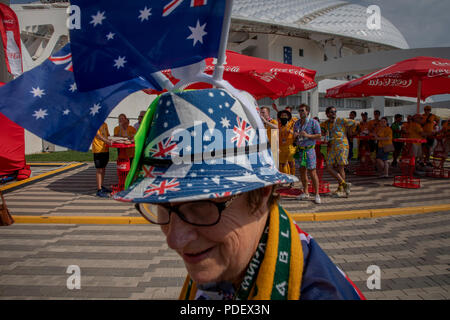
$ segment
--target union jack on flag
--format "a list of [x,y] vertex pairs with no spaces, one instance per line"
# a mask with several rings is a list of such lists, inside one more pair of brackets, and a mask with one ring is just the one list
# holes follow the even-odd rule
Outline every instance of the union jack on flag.
[[[170,155],[176,155],[175,150],[177,146],[177,143],[172,143],[173,136],[163,140],[158,142],[155,147],[149,149],[150,156],[154,158],[164,158]],[[163,142],[165,140],[164,144]]]
[[48,59],[51,61],[55,64],[57,65],[64,64],[68,64],[65,68],[65,70],[73,72],[72,55],[70,52],[69,54],[62,56],[57,56],[53,55]]
[[[167,16],[179,6],[184,0],[173,0],[164,7],[162,16]],[[191,7],[195,7],[202,6],[207,4],[207,0],[191,0]]]
[[150,196],[154,194],[159,195],[163,195],[167,193],[165,192],[172,191],[179,191],[180,189],[176,187],[180,186],[180,181],[179,183],[175,177],[174,179],[168,180],[164,180],[159,184],[150,184],[146,190],[144,192],[145,196],[144,197]]
[[144,177],[147,178],[155,178],[163,174],[163,172],[155,172],[155,167],[153,166],[148,166],[144,165],[142,166],[144,173]]
[[249,142],[250,138],[250,133],[252,129],[253,129],[251,125],[244,120],[242,120],[238,115],[237,120],[237,126],[235,125],[233,129],[235,135],[231,140],[231,142],[236,142],[237,147],[241,147],[244,142],[245,145],[245,141]]

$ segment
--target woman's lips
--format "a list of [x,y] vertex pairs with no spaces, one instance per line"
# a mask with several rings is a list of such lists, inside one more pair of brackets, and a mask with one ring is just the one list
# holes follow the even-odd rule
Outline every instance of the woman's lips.
[[207,249],[197,253],[183,253],[182,258],[183,256],[184,261],[191,264],[194,264],[199,262],[206,258],[210,253],[214,247],[211,247]]

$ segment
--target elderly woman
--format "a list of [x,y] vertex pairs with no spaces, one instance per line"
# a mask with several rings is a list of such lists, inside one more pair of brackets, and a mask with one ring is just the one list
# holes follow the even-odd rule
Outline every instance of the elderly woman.
[[116,200],[136,203],[136,208],[149,222],[160,225],[170,248],[178,253],[183,260],[188,274],[180,295],[180,299],[361,299],[361,295],[346,277],[331,261],[312,238],[300,229],[285,210],[280,206],[273,188],[280,183],[290,183],[296,181],[295,177],[281,173],[275,168],[267,141],[267,135],[257,112],[251,109],[238,93],[234,95],[220,88],[163,94],[152,103],[135,138],[136,144],[136,155],[140,160],[133,163],[126,185],[127,189],[115,196]]

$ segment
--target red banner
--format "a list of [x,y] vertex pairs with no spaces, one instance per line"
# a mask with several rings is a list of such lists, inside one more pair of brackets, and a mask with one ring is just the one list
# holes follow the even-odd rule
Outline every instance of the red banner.
[[15,76],[19,75],[23,72],[21,51],[20,44],[20,34],[19,23],[16,15],[14,11],[8,6],[4,4],[0,3],[0,33],[2,38],[3,46],[5,51],[6,63],[8,72]]

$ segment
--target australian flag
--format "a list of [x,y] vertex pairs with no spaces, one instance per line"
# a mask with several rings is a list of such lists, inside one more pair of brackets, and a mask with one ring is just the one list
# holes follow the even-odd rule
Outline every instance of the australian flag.
[[71,0],[71,5],[79,6],[81,14],[81,24],[79,29],[74,28],[70,30],[71,47],[73,56],[74,72],[77,85],[80,92],[99,88],[141,76],[147,79],[160,91],[159,85],[152,80],[151,74],[161,70],[189,65],[210,57],[217,57],[220,44],[221,33],[225,11],[225,0],[160,0],[156,1],[140,0],[127,1],[119,0]]
[[65,47],[41,64],[0,88],[0,112],[17,124],[49,142],[75,150],[82,151],[87,151],[98,129],[112,110],[120,101],[133,92],[150,87],[150,83],[142,78],[136,78],[118,83],[101,89],[87,92],[79,92],[72,71],[72,61],[69,43]]

